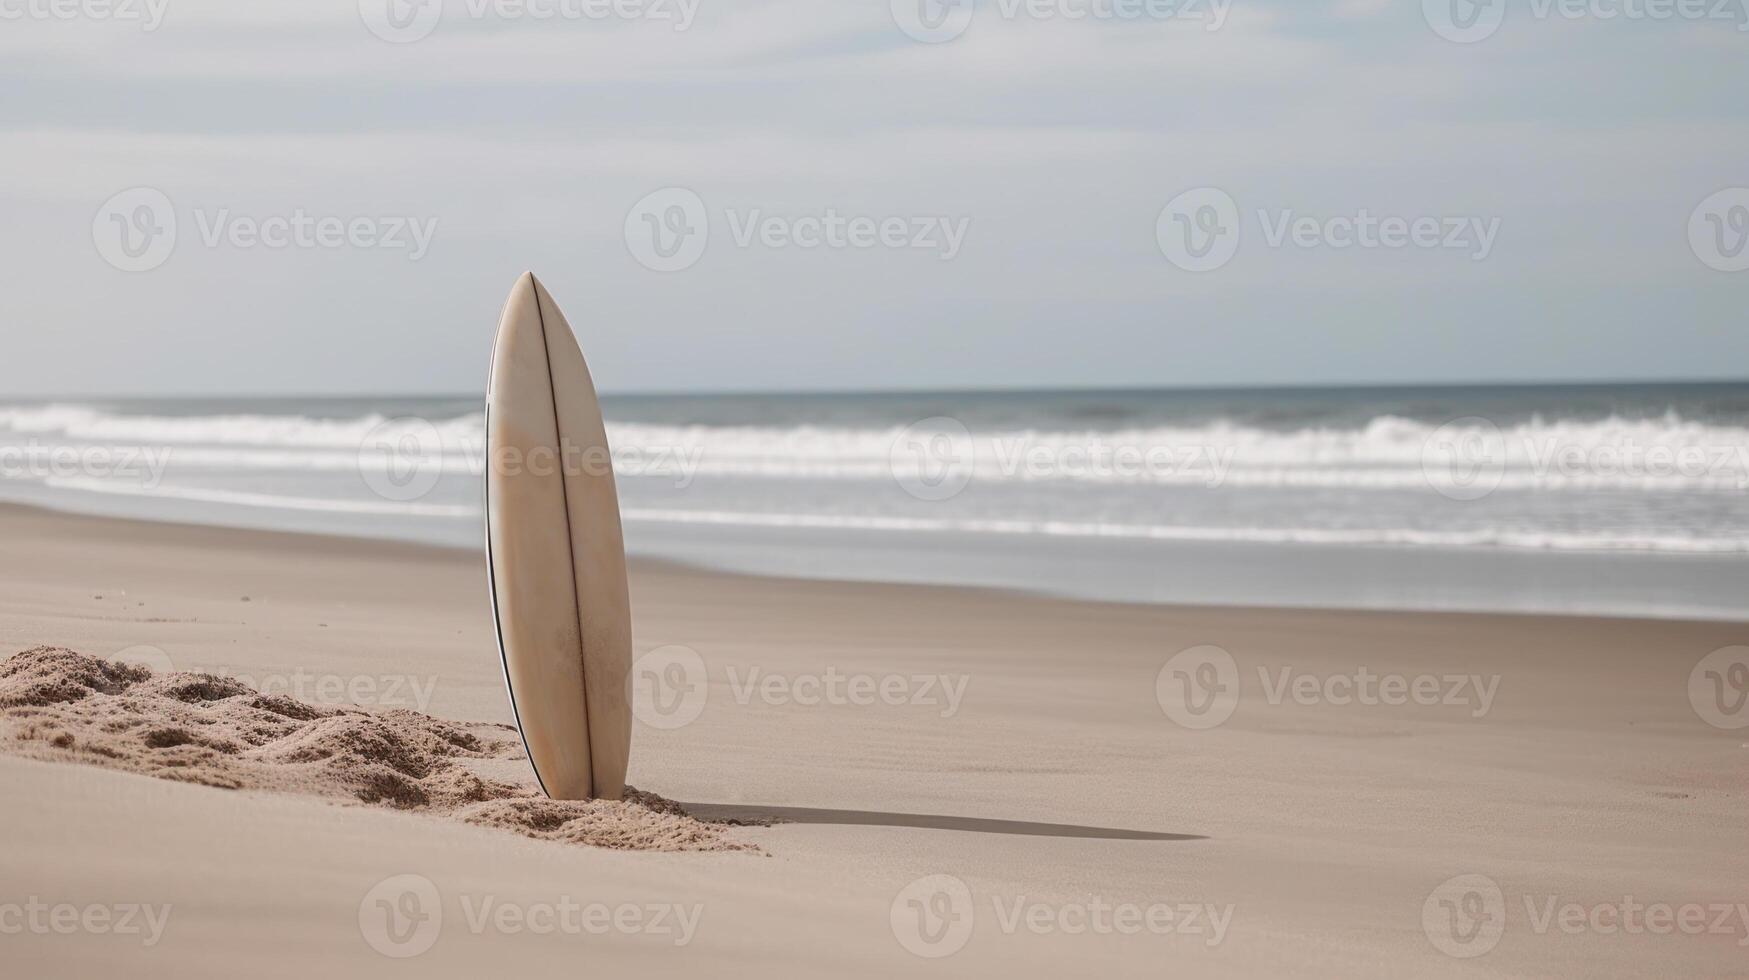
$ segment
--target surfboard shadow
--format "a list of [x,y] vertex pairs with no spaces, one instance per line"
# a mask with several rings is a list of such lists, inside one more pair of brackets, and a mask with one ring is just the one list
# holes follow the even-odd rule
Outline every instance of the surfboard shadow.
[[1209,839],[1203,835],[1159,832],[1050,823],[954,816],[803,807],[692,803],[680,803],[686,811],[703,820],[771,821],[806,824],[879,826],[1027,836],[1142,841],[1188,841]]

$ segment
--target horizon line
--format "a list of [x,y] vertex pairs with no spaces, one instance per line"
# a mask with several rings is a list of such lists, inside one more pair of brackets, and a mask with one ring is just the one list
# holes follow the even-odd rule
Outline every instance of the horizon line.
[[[601,398],[651,397],[688,398],[777,396],[784,397],[1045,394],[1126,394],[1162,392],[1190,393],[1307,392],[1430,389],[1439,390],[1541,388],[1687,387],[1749,385],[1749,377],[1735,378],[1712,378],[1494,381],[1269,383],[1241,383],[1222,385],[1081,385],[1037,386],[1015,385],[968,387],[798,388],[681,390],[671,389],[600,390]],[[4,402],[108,400],[209,400],[264,401],[269,400],[484,399],[484,385],[480,391],[353,392],[333,393],[288,392],[277,393],[119,394],[74,393],[18,396]]]

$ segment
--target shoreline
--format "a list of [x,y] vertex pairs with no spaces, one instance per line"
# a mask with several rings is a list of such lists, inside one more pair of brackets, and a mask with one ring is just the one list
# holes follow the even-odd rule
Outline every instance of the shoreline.
[[[628,552],[629,566],[768,580],[775,583],[813,582],[857,586],[969,590],[1056,601],[1095,603],[1114,606],[1190,610],[1318,612],[1365,614],[1519,616],[1681,623],[1749,623],[1749,606],[1741,610],[1684,610],[1668,613],[1611,614],[1589,610],[1499,609],[1478,605],[1374,606],[1279,602],[1184,601],[1101,597],[1018,584],[989,584],[880,577],[861,578],[788,574],[734,568],[728,563],[712,563],[664,555]],[[33,503],[0,501],[0,514],[10,511],[106,523],[119,529],[161,527],[184,533],[205,532],[307,540],[331,548],[404,549],[483,559],[483,533],[480,547],[423,541],[403,535],[372,536],[340,534],[322,530],[291,529],[110,515]],[[1216,549],[1243,554],[1282,548],[1370,554],[1390,560],[1421,559],[1431,550],[1450,560],[1501,559],[1576,561],[1620,558],[1683,565],[1733,560],[1712,554],[1649,554],[1614,552],[1567,552],[1508,549],[1479,553],[1466,549],[1448,548],[1406,549],[1385,545],[1280,545],[1224,541]],[[1744,559],[1745,574],[1749,574],[1749,559]]]

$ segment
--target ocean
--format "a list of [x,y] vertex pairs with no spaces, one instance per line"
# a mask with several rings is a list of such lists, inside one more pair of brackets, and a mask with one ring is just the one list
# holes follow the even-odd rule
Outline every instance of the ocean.
[[[608,396],[603,399],[631,552],[727,569],[777,575],[1004,587],[1112,601],[1749,618],[1749,384],[1555,386]],[[460,397],[74,399],[0,404],[0,498],[80,512],[481,547],[484,418],[479,395]]]

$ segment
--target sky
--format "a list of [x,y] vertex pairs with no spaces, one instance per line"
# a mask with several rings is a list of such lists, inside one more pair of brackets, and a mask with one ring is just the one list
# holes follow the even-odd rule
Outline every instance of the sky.
[[1749,0],[979,0],[555,0],[0,0],[0,396],[456,393],[483,391],[497,314],[518,273],[534,269],[565,310],[605,392],[1729,379],[1749,373]]

